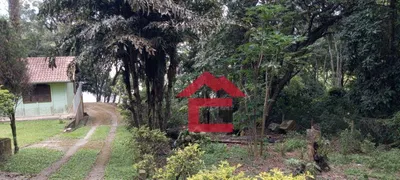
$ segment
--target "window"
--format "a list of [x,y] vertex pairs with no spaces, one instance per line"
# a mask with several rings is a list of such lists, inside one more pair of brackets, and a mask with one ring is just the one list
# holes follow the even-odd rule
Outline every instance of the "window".
[[24,96],[23,98],[23,102],[26,103],[46,102],[51,102],[51,93],[50,86],[46,84],[36,84],[38,85],[34,85],[33,89],[30,93],[30,94]]

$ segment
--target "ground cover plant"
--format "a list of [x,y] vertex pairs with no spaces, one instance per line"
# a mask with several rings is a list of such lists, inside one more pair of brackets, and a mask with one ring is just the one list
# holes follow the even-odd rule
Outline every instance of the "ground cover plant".
[[117,129],[117,134],[112,146],[112,151],[111,156],[106,168],[105,179],[109,180],[118,179],[132,179],[137,176],[137,171],[132,167],[137,156],[137,151],[131,148],[131,145],[129,139],[132,138],[131,134],[128,129],[124,126],[119,126]]
[[19,153],[13,156],[5,162],[0,162],[0,171],[11,172],[15,172],[24,174],[29,175],[34,175],[40,172],[62,157],[64,153],[61,151],[54,150],[42,148],[22,148]]
[[[37,121],[18,121],[16,122],[18,134],[18,142],[21,147],[22,147],[35,143],[39,142],[54,136],[63,132],[65,124],[65,122],[57,120],[41,120]],[[11,129],[10,128],[10,124],[7,122],[1,122],[0,125],[0,131],[1,137],[7,137],[12,139]]]
[[80,180],[85,178],[91,169],[92,166],[96,160],[99,150],[86,149],[82,149],[77,152],[77,153],[73,155],[69,161],[65,164],[56,172],[49,178],[52,179],[63,179]]

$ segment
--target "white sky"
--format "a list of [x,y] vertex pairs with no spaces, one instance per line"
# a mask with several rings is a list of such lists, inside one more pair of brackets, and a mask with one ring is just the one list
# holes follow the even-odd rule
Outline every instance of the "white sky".
[[0,0],[0,16],[8,16],[8,0]]

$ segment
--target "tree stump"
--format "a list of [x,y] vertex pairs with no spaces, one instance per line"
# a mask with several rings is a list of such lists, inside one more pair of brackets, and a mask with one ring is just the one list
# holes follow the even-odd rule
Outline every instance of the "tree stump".
[[310,162],[314,161],[314,159],[316,151],[315,146],[314,144],[319,142],[321,137],[321,131],[316,129],[315,130],[313,126],[312,125],[311,129],[307,129],[307,139],[308,159],[306,160],[312,161]]
[[0,162],[6,159],[12,155],[12,151],[11,140],[10,138],[0,138]]

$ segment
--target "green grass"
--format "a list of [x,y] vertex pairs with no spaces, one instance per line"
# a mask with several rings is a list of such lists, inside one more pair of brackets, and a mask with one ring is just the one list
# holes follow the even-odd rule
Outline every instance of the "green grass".
[[[65,123],[60,123],[60,121],[56,120],[40,120],[36,121],[18,121],[16,122],[17,130],[17,141],[20,147],[39,142],[49,138],[56,135],[57,134],[62,133],[65,125]],[[0,123],[0,137],[7,137],[12,139],[12,134],[9,121],[5,123]]]
[[42,148],[26,148],[20,150],[18,154],[14,155],[6,162],[2,165],[0,165],[0,171],[15,172],[25,174],[36,174],[40,172],[62,157],[63,153],[64,152]]
[[329,162],[337,166],[348,165],[356,164],[355,167],[347,168],[344,173],[347,175],[355,176],[359,179],[373,178],[382,179],[396,179],[396,178],[400,172],[400,149],[393,149],[389,151],[376,151],[372,153],[368,154],[355,154],[343,155],[338,153],[334,153],[329,155]]
[[96,160],[99,150],[94,150],[82,149],[77,152],[73,155],[69,161],[65,164],[55,173],[49,178],[52,179],[58,179],[62,180],[66,179],[73,180],[81,180],[85,178],[88,174],[92,167],[92,166]]
[[90,140],[94,141],[105,140],[108,135],[110,130],[110,126],[101,125],[103,126],[98,126],[94,133],[91,137]]
[[287,152],[291,152],[298,149],[305,148],[306,148],[306,141],[304,139],[294,138],[290,138],[286,139],[284,143],[284,147]]
[[218,165],[220,161],[224,160],[228,160],[231,162],[238,163],[242,163],[240,164],[246,163],[249,159],[248,151],[242,146],[238,145],[234,145],[229,147],[228,148],[226,144],[216,143],[208,143],[210,144],[206,144],[202,145],[201,149],[205,152],[202,158],[206,166],[208,167],[212,165]]
[[92,127],[86,126],[82,126],[71,132],[61,134],[59,137],[59,138],[64,139],[81,139],[85,137],[88,132],[91,128]]
[[136,173],[134,170],[133,166],[135,158],[135,153],[132,148],[128,142],[132,137],[131,133],[127,130],[125,126],[121,126],[117,128],[116,137],[113,143],[111,157],[109,162],[106,168],[105,177],[106,180],[112,180],[119,179],[124,180],[129,179],[133,179],[136,177]]

